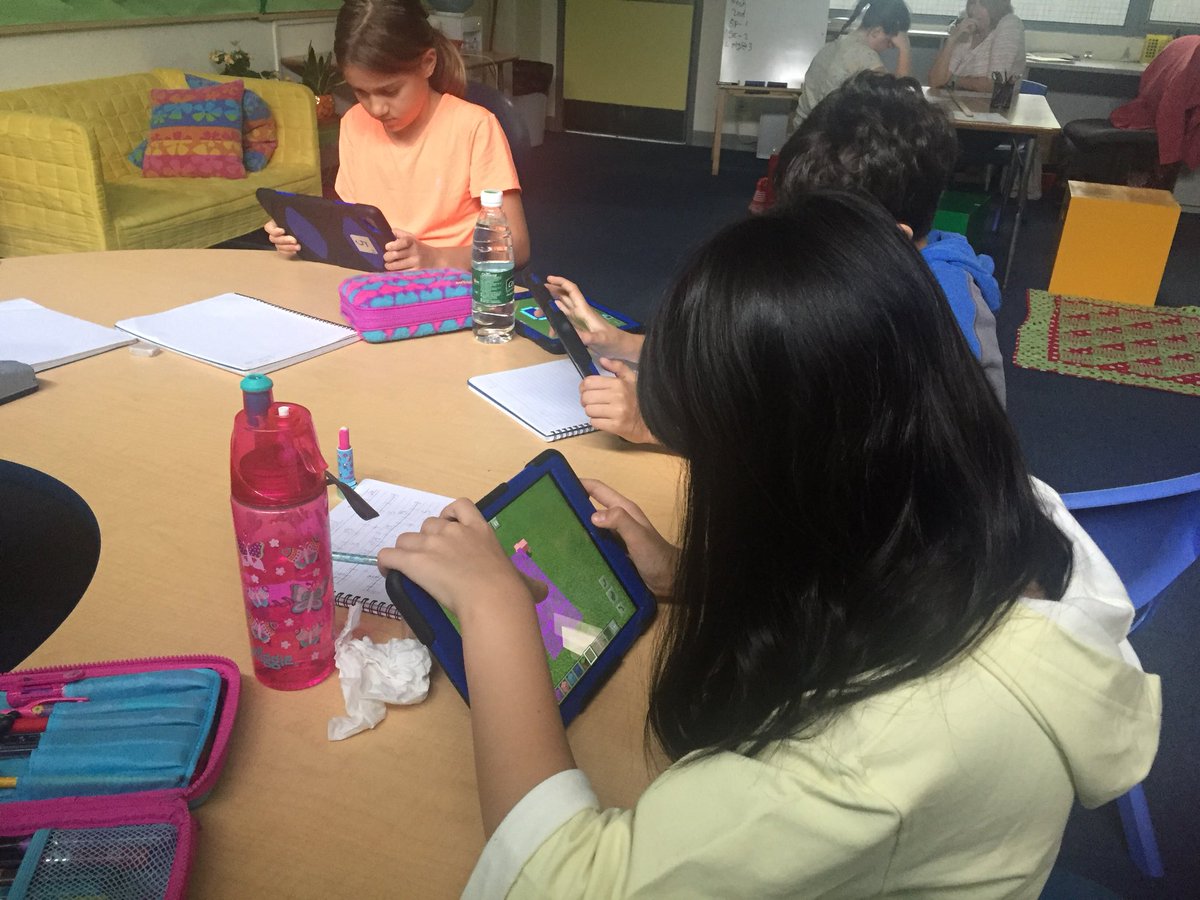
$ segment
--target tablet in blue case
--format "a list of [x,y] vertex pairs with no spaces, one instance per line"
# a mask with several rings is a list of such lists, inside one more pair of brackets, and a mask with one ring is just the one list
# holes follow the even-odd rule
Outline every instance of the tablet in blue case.
[[[564,724],[568,724],[582,709],[654,617],[656,602],[616,538],[589,522],[594,507],[563,455],[550,449],[537,456],[514,478],[499,486],[477,504],[516,567],[525,574],[547,584],[550,592],[538,606],[538,617],[551,678]],[[387,592],[419,639],[429,647],[464,700],[469,701],[461,638],[456,621],[425,591],[399,572],[391,571],[386,579]]]
[[[546,316],[528,288],[520,287],[514,291],[514,308],[515,328],[517,333],[533,341],[551,353],[562,354],[566,352],[560,340],[550,334],[551,329]],[[640,334],[643,329],[642,324],[610,308],[589,300],[589,304],[607,321],[622,330]]]

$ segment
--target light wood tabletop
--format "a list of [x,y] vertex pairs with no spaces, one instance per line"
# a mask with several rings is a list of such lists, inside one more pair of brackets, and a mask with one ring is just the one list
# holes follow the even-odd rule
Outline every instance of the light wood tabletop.
[[1009,109],[1001,112],[991,112],[990,107],[990,94],[985,93],[926,88],[926,96],[949,113],[956,128],[1004,133],[1040,136],[1057,134],[1061,129],[1061,125],[1043,95],[1014,92],[1013,101]]
[[[70,485],[90,504],[101,526],[102,550],[94,580],[75,610],[22,667],[197,653],[228,655],[242,667],[243,694],[226,767],[211,796],[193,812],[201,825],[189,897],[450,897],[459,894],[484,843],[476,796],[468,709],[436,666],[430,696],[417,706],[392,708],[378,728],[339,743],[326,740],[327,720],[345,713],[337,676],[299,693],[272,691],[253,679],[229,504],[229,436],[241,400],[238,376],[170,352],[142,359],[121,348],[41,373],[39,391],[0,407],[0,456],[40,469]],[[327,461],[334,460],[338,426],[352,429],[358,475],[476,500],[548,446],[466,387],[470,375],[547,361],[546,352],[520,337],[504,347],[480,346],[467,332],[385,344],[358,343],[272,373],[276,397],[311,409]],[[337,286],[351,271],[282,258],[270,251],[150,250],[4,259],[0,264],[0,299],[20,297],[106,325],[230,290],[339,322]],[[577,758],[605,804],[631,805],[659,765],[643,747],[647,684],[654,625],[567,733]],[[636,448],[608,435],[591,434],[555,443],[579,474],[598,477],[637,501],[665,534],[675,535],[679,461],[668,454]],[[364,614],[366,630],[378,642],[403,632],[402,624]]]

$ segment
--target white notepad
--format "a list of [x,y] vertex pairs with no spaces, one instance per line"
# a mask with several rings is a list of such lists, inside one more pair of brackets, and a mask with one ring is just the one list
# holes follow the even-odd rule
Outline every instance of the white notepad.
[[46,308],[29,299],[19,298],[0,302],[0,359],[14,360],[31,365],[35,371],[41,371],[104,352],[111,349],[133,343],[134,339],[124,332]]
[[[438,516],[453,499],[399,485],[365,478],[356,485],[356,492],[380,514],[375,519],[363,520],[343,501],[330,510],[331,546],[333,550],[374,557],[382,547],[394,546],[398,534],[418,531],[427,518]],[[396,619],[403,618],[386,593],[385,580],[375,566],[341,562],[334,560],[333,568],[334,602],[342,606],[361,605],[367,612]]]
[[570,360],[564,359],[470,378],[467,385],[547,442],[595,431],[579,402],[580,375]]
[[297,312],[258,299],[235,293],[226,293],[154,314],[117,321],[117,327],[148,342],[238,374],[267,373],[316,356],[358,340],[358,334],[352,328]]

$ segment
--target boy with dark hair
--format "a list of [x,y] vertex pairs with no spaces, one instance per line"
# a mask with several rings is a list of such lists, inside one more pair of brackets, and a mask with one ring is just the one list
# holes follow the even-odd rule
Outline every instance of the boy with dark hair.
[[820,102],[782,148],[775,172],[776,210],[783,211],[809,190],[824,188],[856,189],[871,195],[884,206],[911,237],[941,286],[970,348],[984,367],[986,377],[1002,403],[1006,400],[1003,367],[997,340],[994,312],[1002,299],[990,256],[976,254],[963,235],[931,230],[939,199],[953,172],[957,148],[954,130],[944,112],[926,101],[917,80],[866,70],[854,76]]

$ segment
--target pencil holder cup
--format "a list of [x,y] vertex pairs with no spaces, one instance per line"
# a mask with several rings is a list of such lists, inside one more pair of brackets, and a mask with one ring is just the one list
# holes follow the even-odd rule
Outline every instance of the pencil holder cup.
[[1008,111],[1012,104],[1014,92],[1017,83],[1015,79],[999,80],[994,82],[990,103],[990,111]]

